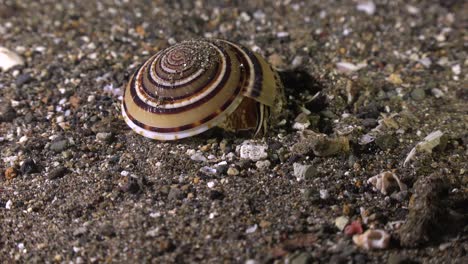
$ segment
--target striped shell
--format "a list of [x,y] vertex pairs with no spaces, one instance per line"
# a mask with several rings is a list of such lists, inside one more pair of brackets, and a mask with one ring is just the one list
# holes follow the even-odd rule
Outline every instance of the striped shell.
[[174,140],[196,135],[216,126],[235,132],[246,130],[255,133],[266,130],[268,119],[272,118],[270,111],[274,114],[281,110],[283,99],[282,85],[277,74],[261,56],[244,47],[225,40],[201,39],[182,42],[160,51],[138,68],[131,78],[125,89],[122,107],[123,116],[127,124],[136,132],[146,137],[159,140]]

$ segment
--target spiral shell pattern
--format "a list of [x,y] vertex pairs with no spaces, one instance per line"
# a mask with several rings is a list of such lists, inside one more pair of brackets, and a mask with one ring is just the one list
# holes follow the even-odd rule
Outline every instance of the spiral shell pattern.
[[153,56],[136,70],[125,89],[122,107],[123,116],[126,122],[133,130],[142,135],[156,140],[173,140],[192,136],[203,132],[214,126],[220,126],[233,131],[245,129],[251,129],[258,131],[265,126],[269,108],[278,103],[282,89],[281,83],[277,74],[261,56],[244,47],[225,40],[214,40],[203,39],[182,42],[161,51]]

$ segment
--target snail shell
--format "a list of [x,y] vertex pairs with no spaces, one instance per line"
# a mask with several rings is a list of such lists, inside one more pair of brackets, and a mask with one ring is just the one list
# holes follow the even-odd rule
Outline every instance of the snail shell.
[[256,134],[267,129],[268,120],[274,119],[281,110],[283,102],[283,88],[277,72],[259,55],[244,47],[225,40],[211,39],[199,39],[179,43],[158,52],[137,69],[126,86],[123,98],[122,113],[127,124],[136,132],[146,137],[159,140],[173,140],[193,136],[203,132],[215,126],[221,127],[229,131],[235,131],[249,130]]

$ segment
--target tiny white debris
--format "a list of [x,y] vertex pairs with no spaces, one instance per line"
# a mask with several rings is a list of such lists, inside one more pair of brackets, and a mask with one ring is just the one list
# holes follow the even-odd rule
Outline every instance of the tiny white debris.
[[437,88],[432,88],[431,91],[432,95],[436,98],[440,98],[444,96],[444,92],[441,90]]
[[258,226],[257,224],[254,225],[246,229],[246,233],[248,234],[253,233],[257,230]]
[[359,1],[361,2],[357,4],[357,10],[362,11],[369,15],[373,15],[374,14],[376,10],[376,6],[374,2],[372,1]]
[[293,129],[300,130],[298,131],[303,131],[309,127],[310,126],[310,122],[303,123],[297,122],[296,121],[293,125]]
[[417,152],[421,152],[432,153],[432,149],[440,144],[440,140],[444,133],[439,130],[438,130],[429,134],[429,135],[425,137],[423,141],[419,142],[410,152],[407,156],[402,166],[406,166],[406,164],[414,158]]
[[259,262],[253,259],[248,259],[250,260],[246,260],[244,264],[259,264]]
[[26,136],[22,136],[19,140],[18,143],[25,143],[28,139],[29,138],[25,135]]
[[207,158],[201,153],[196,153],[192,155],[191,155],[190,159],[198,162],[203,162],[207,161]]
[[10,200],[8,200],[5,206],[6,209],[11,209],[12,205],[12,201]]
[[329,191],[325,189],[321,189],[320,191],[319,189],[320,197],[320,198],[324,200],[328,199],[330,195],[329,196]]
[[375,189],[379,190],[382,194],[386,195],[388,193],[389,189],[393,187],[396,183],[401,191],[407,190],[407,186],[403,183],[400,180],[393,172],[389,171],[385,171],[368,179],[367,183],[373,185]]
[[218,171],[214,168],[207,166],[201,167],[199,171],[205,174],[210,175],[214,175],[218,174]]
[[209,214],[209,219],[214,219],[217,215],[217,213],[215,212],[213,212]]
[[25,248],[24,243],[18,243],[17,246],[19,250],[23,250]]
[[157,226],[156,228],[149,230],[146,232],[145,236],[150,237],[155,237],[157,236],[159,232],[159,228]]
[[0,69],[2,69],[2,71],[6,71],[15,66],[19,65],[23,65],[24,63],[23,59],[20,56],[13,52],[5,48],[0,46]]
[[121,174],[120,172],[121,176],[123,176],[125,177],[129,175],[129,172],[124,170],[122,172],[121,170]]
[[258,10],[253,13],[254,18],[258,20],[262,20],[266,18],[266,16],[264,12],[260,10]]
[[419,59],[419,63],[421,63],[424,67],[429,68],[431,66],[432,62],[430,58],[426,57]]
[[148,215],[152,218],[156,218],[161,216],[162,215],[161,212],[157,211],[157,212],[150,213],[150,215]]
[[95,102],[95,96],[93,95],[89,95],[87,99],[87,102],[91,103]]
[[106,84],[103,88],[104,92],[106,92],[112,95],[113,96],[118,97],[123,95],[123,90],[119,87],[114,87],[113,83],[109,83],[111,84]]
[[408,12],[409,13],[413,15],[419,14],[420,13],[420,9],[416,7],[411,5],[407,5],[406,7]]
[[460,75],[461,71],[461,67],[460,64],[455,64],[457,65],[453,65],[451,68],[454,75]]
[[215,187],[215,182],[213,181],[211,181],[207,183],[207,185],[210,189],[211,188]]
[[348,74],[351,73],[355,72],[367,66],[367,64],[368,63],[364,62],[358,64],[354,64],[349,62],[342,61],[337,63],[336,64],[337,70],[340,72]]
[[240,17],[242,21],[247,22],[251,20],[251,17],[245,12],[241,12]]
[[361,136],[358,140],[358,144],[361,145],[366,145],[370,143],[375,141],[375,137],[369,134],[365,134]]
[[285,38],[289,37],[289,32],[279,32],[276,34],[277,38]]
[[190,156],[195,154],[196,152],[196,150],[194,149],[187,149],[186,151],[186,155],[189,155]]
[[390,236],[386,231],[377,229],[375,230],[368,230],[364,233],[359,235],[354,235],[353,237],[353,241],[357,246],[362,248],[366,250],[379,249],[384,249],[388,248],[390,241]]
[[261,159],[266,159],[268,155],[266,151],[268,147],[267,145],[263,144],[253,144],[249,141],[243,141],[245,142],[241,145],[239,150],[241,159],[248,159],[254,161],[263,160]]
[[295,68],[301,65],[304,59],[302,56],[295,56],[291,63],[291,67],[294,68]]

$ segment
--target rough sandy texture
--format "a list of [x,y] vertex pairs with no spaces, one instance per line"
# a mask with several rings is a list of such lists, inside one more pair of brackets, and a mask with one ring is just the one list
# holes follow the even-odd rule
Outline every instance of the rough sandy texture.
[[[428,263],[467,263],[467,202],[467,66],[466,1],[375,1],[375,11],[370,3],[358,6],[358,1],[101,1],[0,1],[0,44],[21,56],[26,64],[0,73],[0,259],[4,262],[125,263],[146,262],[262,263],[266,262],[401,263],[408,261]],[[261,53],[282,72],[288,98],[286,121],[252,144],[267,146],[267,153],[258,161],[241,159],[240,148],[246,139],[218,130],[177,142],[162,143],[149,140],[132,132],[121,119],[119,96],[130,74],[150,55],[175,42],[198,37],[219,37],[240,43]],[[387,249],[368,251],[357,247],[350,236],[340,231],[347,223],[353,221],[365,229],[376,228],[385,230],[393,238]],[[408,187],[408,191],[391,190],[385,195],[373,189],[367,179],[384,171],[393,171]],[[430,153],[421,150],[403,167],[403,161],[415,145],[436,129],[444,133]],[[415,192],[413,185],[423,188]],[[313,165],[305,169],[299,165]]]

